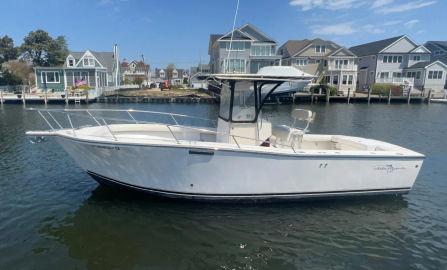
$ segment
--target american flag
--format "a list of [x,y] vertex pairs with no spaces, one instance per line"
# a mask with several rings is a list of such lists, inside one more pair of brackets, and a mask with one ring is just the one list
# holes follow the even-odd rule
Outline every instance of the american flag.
[[80,80],[75,80],[75,86],[77,87],[87,85],[87,83],[85,79],[78,79]]

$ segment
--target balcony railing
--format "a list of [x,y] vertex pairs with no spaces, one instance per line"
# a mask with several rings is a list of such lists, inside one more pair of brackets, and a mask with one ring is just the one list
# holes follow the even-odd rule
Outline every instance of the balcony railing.
[[328,70],[332,71],[337,70],[353,71],[357,71],[357,66],[355,65],[338,65],[330,64],[327,66]]
[[414,85],[414,78],[408,77],[395,77],[391,78],[376,78],[376,83],[387,83],[401,85],[410,85],[410,86]]

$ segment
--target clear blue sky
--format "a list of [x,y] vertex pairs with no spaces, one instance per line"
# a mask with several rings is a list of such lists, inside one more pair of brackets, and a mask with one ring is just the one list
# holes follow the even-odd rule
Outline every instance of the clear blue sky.
[[[60,0],[1,0],[0,35],[10,35],[14,40],[16,45],[20,45],[25,35],[30,31],[41,28],[49,32],[52,36],[63,35],[67,38],[70,50],[80,50],[111,51],[113,44],[118,43],[122,58],[139,59],[142,53],[153,68],[172,62],[179,67],[189,67],[198,63],[201,57],[203,63],[208,61],[208,42],[210,33],[225,33],[231,29],[237,0],[189,0],[185,1],[167,0],[148,1],[138,0],[80,0],[76,1]],[[255,25],[282,44],[289,39],[300,39],[318,37],[329,39],[347,47],[379,39],[403,34],[407,34],[419,44],[429,40],[447,40],[447,0],[240,0],[240,5],[237,26],[249,22]]]

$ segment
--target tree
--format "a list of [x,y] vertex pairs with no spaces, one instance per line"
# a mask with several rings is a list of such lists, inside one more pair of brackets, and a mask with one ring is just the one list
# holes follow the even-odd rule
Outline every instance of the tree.
[[16,59],[18,55],[18,51],[16,47],[14,47],[14,44],[13,39],[6,35],[0,38],[0,67],[1,65],[1,64],[10,60]]
[[14,78],[13,83],[8,83],[9,85],[16,84],[25,84],[30,85],[34,84],[34,77],[33,70],[30,64],[22,60],[12,60],[3,64],[3,69],[8,72],[13,76],[9,78]]
[[37,30],[29,33],[24,39],[24,43],[22,44],[20,49],[23,57],[37,66],[54,66],[62,64],[68,54],[68,50],[66,41],[64,36],[59,36],[54,40],[48,33],[43,30]]
[[172,63],[171,63],[167,65],[166,70],[167,78],[170,83],[173,77],[173,72],[175,69],[175,65]]

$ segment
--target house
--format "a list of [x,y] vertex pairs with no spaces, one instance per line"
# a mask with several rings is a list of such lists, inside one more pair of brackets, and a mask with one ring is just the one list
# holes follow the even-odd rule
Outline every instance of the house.
[[83,52],[70,52],[67,57],[63,65],[56,67],[34,67],[35,72],[36,86],[39,90],[43,90],[55,92],[63,92],[70,89],[81,88],[94,88],[117,85],[117,80],[119,71],[116,59],[113,52],[97,52],[88,50]]
[[133,83],[136,81],[141,80],[142,84],[147,84],[150,79],[150,66],[146,64],[142,61],[135,61],[128,62],[125,58],[121,64],[120,63],[121,70],[122,80],[125,84],[129,83]]
[[281,57],[281,65],[293,66],[307,73],[317,76],[316,83],[323,83],[336,87],[339,93],[346,95],[352,93],[356,90],[357,70],[357,56],[349,50],[331,41],[318,39],[290,40],[286,42],[278,49],[278,53]]
[[[172,76],[170,79],[170,85],[173,85],[178,86],[183,85],[185,80],[189,78],[189,75],[188,70],[184,69],[173,68],[172,72]],[[164,69],[156,68],[155,71],[155,81],[157,82],[161,82],[167,80],[168,80],[168,72],[166,68]]]
[[427,41],[424,45],[427,49],[431,51],[431,54],[432,58],[435,58],[439,56],[447,56],[447,41]]
[[399,85],[407,89],[415,89],[424,92],[431,90],[437,92],[443,92],[444,86],[439,82],[445,74],[446,70],[443,63],[431,60],[431,51],[423,45],[418,45],[407,36],[403,35],[352,47],[350,50],[358,56],[358,88],[365,89],[376,83],[389,83]]
[[193,89],[197,89],[201,88],[206,89],[208,88],[208,83],[206,79],[210,74],[211,73],[209,64],[200,64],[197,66],[191,67],[190,70],[190,85]]
[[210,58],[209,64],[211,73],[256,73],[261,67],[274,65],[278,61],[280,57],[276,55],[276,50],[277,42],[254,26],[250,24],[246,24],[225,34],[210,34],[209,49],[208,51]]

